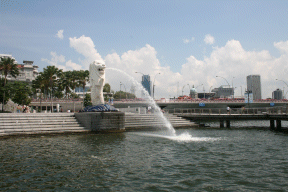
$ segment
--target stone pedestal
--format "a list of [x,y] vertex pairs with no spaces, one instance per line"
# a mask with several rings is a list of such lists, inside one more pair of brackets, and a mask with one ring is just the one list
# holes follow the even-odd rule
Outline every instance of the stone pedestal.
[[75,116],[78,121],[86,128],[96,132],[121,132],[125,131],[125,113],[121,112],[85,112],[81,113],[75,113]]

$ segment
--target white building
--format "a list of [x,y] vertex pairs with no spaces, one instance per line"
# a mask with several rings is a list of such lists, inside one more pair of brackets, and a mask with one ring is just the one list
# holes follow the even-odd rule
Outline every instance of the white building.
[[234,90],[231,86],[230,88],[230,85],[222,85],[218,88],[215,88],[211,91],[215,93],[214,97],[219,98],[232,98],[232,97],[234,94]]
[[261,82],[260,75],[251,75],[247,76],[247,91],[253,94],[253,99],[255,100],[262,99],[261,92]]
[[[7,79],[9,81],[23,81],[31,83],[37,77],[39,73],[38,70],[38,66],[34,65],[33,66],[34,61],[29,61],[25,60],[24,59],[23,64],[18,64],[14,57],[11,56],[13,55],[1,54],[0,53],[0,57],[9,57],[15,60],[15,63],[19,69],[19,75],[15,78],[8,74]],[[0,74],[0,77],[3,78],[4,78],[4,75],[2,74]]]

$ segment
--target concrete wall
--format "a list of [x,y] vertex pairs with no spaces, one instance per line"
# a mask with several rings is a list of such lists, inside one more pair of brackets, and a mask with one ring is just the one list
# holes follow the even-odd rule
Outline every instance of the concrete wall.
[[90,131],[103,132],[120,132],[125,131],[125,113],[121,112],[84,112],[80,113],[75,113],[75,116],[78,121],[86,128],[92,130]]

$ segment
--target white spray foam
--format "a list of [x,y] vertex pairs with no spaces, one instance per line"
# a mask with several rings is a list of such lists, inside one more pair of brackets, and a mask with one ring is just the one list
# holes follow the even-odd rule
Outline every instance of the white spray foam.
[[137,88],[144,93],[145,100],[154,108],[154,113],[158,118],[159,116],[159,120],[164,124],[167,129],[167,131],[168,135],[172,136],[176,136],[176,132],[172,125],[171,124],[164,115],[161,111],[161,110],[152,97],[150,97],[150,96],[146,89],[137,81],[131,76],[129,75],[125,72],[121,70],[114,68],[106,68],[106,70],[114,70],[119,72],[123,74],[129,78],[129,81],[132,81],[133,84],[137,85]]

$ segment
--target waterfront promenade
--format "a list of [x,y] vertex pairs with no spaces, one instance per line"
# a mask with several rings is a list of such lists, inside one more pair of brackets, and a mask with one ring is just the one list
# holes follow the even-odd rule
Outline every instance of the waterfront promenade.
[[244,108],[240,109],[236,109],[228,111],[224,109],[185,109],[174,109],[174,114],[180,117],[196,122],[215,121],[219,121],[220,127],[224,127],[226,121],[226,127],[230,128],[230,121],[236,121],[265,120],[270,121],[270,126],[271,130],[276,130],[280,131],[282,128],[282,121],[288,121],[288,109],[282,107],[280,108],[250,108],[246,109]]
[[[225,100],[209,100],[205,99],[189,100],[168,100],[161,99],[159,100],[155,100],[158,106],[162,109],[172,110],[176,108],[181,108],[185,109],[190,108],[200,108],[204,109],[209,108],[225,108],[228,106],[231,108],[239,108],[243,107],[247,108],[272,107],[278,107],[287,106],[288,103],[287,100],[259,100],[252,103],[247,103],[243,100],[231,100],[233,99]],[[38,109],[40,112],[40,108],[42,108],[42,111],[51,111],[51,108],[55,109],[58,103],[62,112],[66,112],[69,110],[72,112],[76,112],[82,109],[83,105],[83,100],[81,99],[74,100],[70,99],[68,100],[64,99],[50,100],[41,100],[32,100],[30,107],[33,107],[33,109]],[[146,107],[149,105],[146,100],[141,99],[127,100],[123,99],[121,100],[114,100],[113,103],[108,103],[117,108],[140,107]]]

